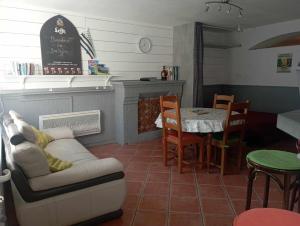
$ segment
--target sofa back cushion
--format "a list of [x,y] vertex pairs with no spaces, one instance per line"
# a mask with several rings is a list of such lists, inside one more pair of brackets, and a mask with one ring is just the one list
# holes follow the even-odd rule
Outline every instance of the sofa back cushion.
[[15,122],[17,126],[19,132],[24,136],[26,140],[32,143],[34,143],[41,147],[43,149],[52,141],[55,139],[51,137],[51,136],[41,131],[30,125],[26,122],[20,119],[14,119]]
[[35,135],[35,143],[43,149],[48,145],[48,143],[52,142],[55,139],[53,138],[49,135],[48,134],[43,132],[39,130],[34,127],[32,127],[32,129]]
[[71,162],[61,160],[52,155],[44,150],[44,149],[50,142],[54,140],[50,135],[44,132],[37,129],[33,126],[24,121],[22,116],[13,110],[9,111],[9,116],[6,117],[3,123],[6,130],[7,135],[14,134],[13,139],[10,139],[12,145],[17,145],[12,147],[12,158],[15,163],[21,167],[27,177],[31,178],[35,177],[49,174],[51,172],[55,172],[63,170],[69,168],[73,165]]
[[30,178],[46,175],[50,173],[49,167],[48,164],[47,159],[41,148],[37,145],[26,141],[22,143],[12,147],[12,155],[14,162],[20,166],[27,177]]
[[3,115],[3,121],[2,119],[3,123],[4,128],[5,127],[12,123],[13,123],[13,119],[9,116],[11,115],[5,115],[7,114]]
[[22,115],[21,115],[15,111],[14,110],[10,110],[9,113],[10,117],[14,120],[19,119],[23,120],[23,119]]
[[17,127],[16,124],[12,123],[10,124],[5,128],[6,132],[7,135],[11,144],[16,145],[17,145],[25,141],[25,138],[22,133],[19,132]]
[[25,139],[22,133],[19,132],[17,127],[13,120],[10,116],[6,115],[4,115],[3,118],[3,126],[5,130],[7,136],[11,144],[16,145],[21,143],[26,140]]
[[31,125],[30,125],[26,122],[20,119],[14,119],[14,123],[15,123],[17,127],[19,132],[24,136],[26,140],[32,143],[36,143],[36,136],[33,129]]

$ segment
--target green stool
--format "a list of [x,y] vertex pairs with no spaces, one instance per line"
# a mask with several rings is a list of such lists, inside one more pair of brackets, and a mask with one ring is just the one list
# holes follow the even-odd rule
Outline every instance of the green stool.
[[[259,150],[249,153],[246,157],[249,169],[247,192],[246,210],[250,210],[252,193],[253,182],[255,178],[258,173],[262,173],[266,175],[266,178],[264,194],[263,206],[265,209],[268,205],[269,191],[270,178],[272,178],[279,186],[283,191],[283,209],[289,209],[290,193],[291,187],[292,189],[299,180],[300,170],[300,159],[298,159],[296,154],[284,151],[272,150]],[[280,180],[275,174],[280,174],[284,176],[283,184]],[[291,176],[296,176],[295,182],[291,183]]]

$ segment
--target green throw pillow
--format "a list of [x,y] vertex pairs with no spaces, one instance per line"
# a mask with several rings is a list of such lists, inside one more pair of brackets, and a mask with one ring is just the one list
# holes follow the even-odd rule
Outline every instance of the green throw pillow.
[[43,150],[48,162],[48,165],[51,172],[56,172],[64,170],[71,167],[73,164],[70,162],[59,159],[55,157],[48,152],[44,150]]

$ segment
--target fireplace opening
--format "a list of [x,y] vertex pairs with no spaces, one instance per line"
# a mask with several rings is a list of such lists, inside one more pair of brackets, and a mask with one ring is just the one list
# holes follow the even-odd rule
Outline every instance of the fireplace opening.
[[141,97],[140,95],[138,103],[138,131],[139,135],[141,133],[158,130],[158,129],[155,124],[155,119],[159,116],[160,112],[160,101],[159,97]]

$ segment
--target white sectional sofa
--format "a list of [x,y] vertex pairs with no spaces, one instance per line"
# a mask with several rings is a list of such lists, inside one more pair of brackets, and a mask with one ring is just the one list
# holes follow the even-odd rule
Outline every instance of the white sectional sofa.
[[15,122],[7,116],[4,123],[6,133],[3,137],[5,145],[5,152],[7,165],[12,174],[12,185],[13,197],[17,216],[20,226],[54,226],[83,225],[94,222],[101,222],[113,218],[118,217],[122,215],[121,207],[124,201],[126,194],[126,186],[122,164],[116,158],[110,158],[98,159],[93,155],[73,137],[72,130],[65,128],[58,128],[45,131],[53,137],[54,141],[50,142],[45,149],[54,156],[58,158],[73,163],[72,167],[55,173],[51,173],[46,166],[47,162],[40,156],[35,156],[36,145],[29,142],[22,138],[22,134],[15,129],[15,125],[10,124]]

